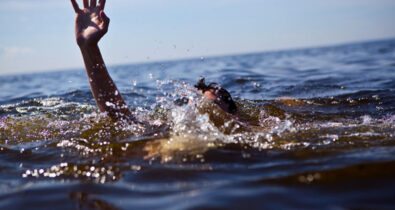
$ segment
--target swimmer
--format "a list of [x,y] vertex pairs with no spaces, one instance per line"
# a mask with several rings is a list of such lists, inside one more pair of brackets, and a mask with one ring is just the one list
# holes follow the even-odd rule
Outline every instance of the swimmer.
[[[110,76],[108,72],[99,48],[98,43],[103,36],[107,33],[110,21],[104,11],[106,0],[83,0],[83,8],[80,8],[75,0],[71,0],[76,15],[75,28],[75,34],[77,43],[81,51],[93,96],[100,111],[105,112],[114,120],[126,120],[136,122],[140,122],[131,113],[126,104],[117,87]],[[215,83],[206,84],[203,77],[195,86],[204,96],[219,106],[223,110],[228,113],[233,115],[237,113],[237,108],[228,91],[227,91],[219,85]]]

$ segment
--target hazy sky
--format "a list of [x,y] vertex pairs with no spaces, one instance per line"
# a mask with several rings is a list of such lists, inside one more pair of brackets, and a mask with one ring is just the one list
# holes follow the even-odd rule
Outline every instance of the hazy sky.
[[[106,11],[111,20],[109,32],[100,43],[105,60],[108,65],[139,62],[145,62],[193,57],[230,54],[333,44],[395,37],[395,0],[248,0],[107,0]],[[79,50],[74,40],[74,13],[69,0],[0,0],[0,74],[81,68],[83,64]]]

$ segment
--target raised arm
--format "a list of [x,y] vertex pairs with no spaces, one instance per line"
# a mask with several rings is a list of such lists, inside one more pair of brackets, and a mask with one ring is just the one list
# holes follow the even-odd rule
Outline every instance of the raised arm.
[[111,118],[115,120],[124,119],[135,121],[136,119],[132,115],[116,86],[108,73],[108,72],[98,46],[98,43],[103,36],[107,33],[110,20],[104,13],[105,0],[99,0],[99,3],[95,0],[83,0],[83,9],[80,9],[76,1],[77,0],[70,0],[76,13],[75,30],[75,34],[77,43],[80,48],[83,58],[92,93],[95,99],[97,105],[102,112],[107,112]]

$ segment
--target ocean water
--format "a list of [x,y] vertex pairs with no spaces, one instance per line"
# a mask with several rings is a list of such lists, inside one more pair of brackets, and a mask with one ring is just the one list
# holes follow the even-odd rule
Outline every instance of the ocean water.
[[[149,127],[113,122],[97,110],[83,69],[70,71],[0,76],[0,209],[245,209],[319,208],[324,209],[395,209],[395,39],[374,42],[356,43],[335,46],[208,58],[107,67],[111,75],[134,114],[140,119],[149,122]],[[240,120],[233,118],[195,92],[192,85],[205,75],[207,81],[219,83],[231,93],[240,111]],[[180,97],[188,97],[194,101],[190,104],[177,107],[173,101]]]

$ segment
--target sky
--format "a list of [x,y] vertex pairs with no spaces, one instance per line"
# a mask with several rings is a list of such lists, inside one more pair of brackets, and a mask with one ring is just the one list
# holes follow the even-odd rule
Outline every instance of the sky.
[[[99,42],[106,64],[111,65],[160,61],[266,51],[330,45],[369,40],[395,38],[395,0],[261,0],[107,0],[105,12],[111,19],[109,33]],[[0,0],[0,74],[14,74],[83,68],[83,62],[74,38],[74,13],[69,0]],[[81,6],[83,1],[77,0]]]

